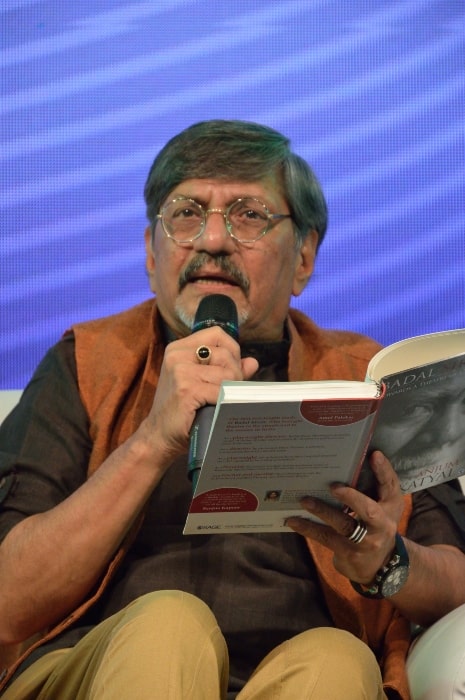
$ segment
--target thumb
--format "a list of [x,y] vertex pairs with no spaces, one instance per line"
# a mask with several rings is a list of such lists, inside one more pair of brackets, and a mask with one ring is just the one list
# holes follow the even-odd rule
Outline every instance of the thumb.
[[255,358],[251,357],[246,357],[241,360],[242,369],[243,377],[246,380],[250,379],[256,372],[259,367],[259,363]]

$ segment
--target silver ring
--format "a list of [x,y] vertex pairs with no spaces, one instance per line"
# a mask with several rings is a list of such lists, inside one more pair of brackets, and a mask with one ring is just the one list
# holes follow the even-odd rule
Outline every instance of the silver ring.
[[210,363],[212,352],[211,354],[211,350],[208,346],[202,345],[197,348],[195,352],[198,363],[203,365],[207,365]]
[[354,518],[355,523],[355,527],[351,535],[347,539],[353,543],[358,544],[362,542],[366,535],[368,531],[366,526],[364,522],[360,520]]

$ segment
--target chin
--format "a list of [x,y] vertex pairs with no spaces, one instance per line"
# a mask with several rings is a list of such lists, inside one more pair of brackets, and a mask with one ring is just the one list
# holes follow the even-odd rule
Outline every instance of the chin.
[[195,311],[191,312],[185,309],[184,305],[177,304],[175,309],[176,317],[182,326],[189,332],[191,331],[194,323],[195,315]]

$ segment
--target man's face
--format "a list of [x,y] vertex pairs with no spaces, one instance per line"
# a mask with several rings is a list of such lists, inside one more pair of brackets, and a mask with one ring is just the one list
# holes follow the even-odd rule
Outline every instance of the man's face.
[[439,384],[411,390],[401,397],[402,409],[396,408],[396,401],[381,407],[380,421],[376,434],[378,447],[389,455],[397,471],[400,471],[458,460],[463,463],[465,456],[465,372],[445,380]]
[[[283,323],[287,313],[291,296],[302,292],[312,272],[318,234],[312,231],[303,245],[296,249],[292,219],[282,219],[264,236],[255,242],[246,244],[239,243],[228,234],[224,218],[220,213],[212,212],[208,217],[203,235],[188,244],[178,244],[166,236],[159,220],[152,241],[149,227],[146,231],[147,267],[152,291],[156,294],[158,306],[165,320],[174,332],[181,336],[188,334],[200,301],[205,296],[211,294],[224,294],[232,298],[238,309],[241,339],[275,340],[282,337]],[[275,178],[271,177],[256,182],[224,181],[212,179],[190,179],[179,184],[169,195],[166,201],[181,195],[195,200],[206,209],[225,209],[240,197],[254,197],[264,203],[273,214],[289,214],[289,208]]]

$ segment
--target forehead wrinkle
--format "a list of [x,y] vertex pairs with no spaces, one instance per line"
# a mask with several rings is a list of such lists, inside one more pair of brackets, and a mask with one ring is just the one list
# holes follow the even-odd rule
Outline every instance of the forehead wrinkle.
[[166,201],[177,196],[183,196],[192,199],[207,208],[211,199],[217,197],[223,201],[225,208],[239,199],[250,198],[257,199],[270,210],[282,210],[284,206],[289,210],[289,205],[281,184],[275,173],[259,179],[247,180],[234,180],[218,178],[187,178],[177,184],[171,191]]

